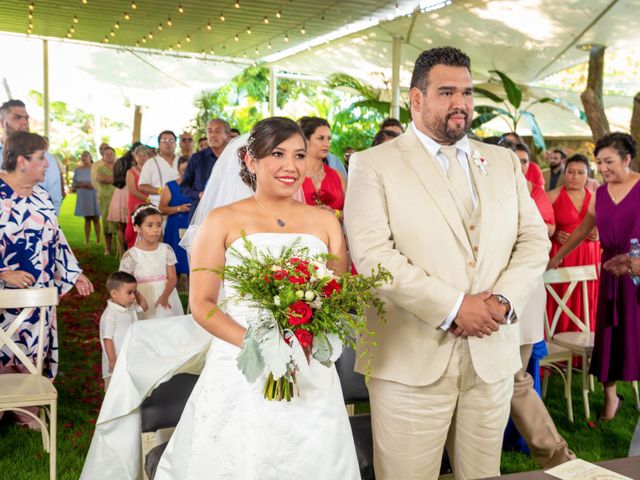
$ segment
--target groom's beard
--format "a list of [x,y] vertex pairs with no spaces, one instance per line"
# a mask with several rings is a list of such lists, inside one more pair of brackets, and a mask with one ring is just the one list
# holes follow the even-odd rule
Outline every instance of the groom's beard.
[[[455,143],[464,137],[471,124],[471,121],[466,111],[462,110],[451,110],[436,126],[435,132],[440,139],[446,140],[452,144]],[[463,125],[454,125],[453,127],[449,126],[449,119],[455,115],[463,115],[465,120]]]

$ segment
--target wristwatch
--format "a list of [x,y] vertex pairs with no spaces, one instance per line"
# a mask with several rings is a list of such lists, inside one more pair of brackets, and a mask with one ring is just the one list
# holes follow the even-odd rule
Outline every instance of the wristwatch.
[[491,295],[500,303],[500,304],[506,306],[507,310],[506,314],[505,315],[505,320],[509,321],[508,317],[511,310],[511,305],[509,300],[503,295],[499,293]]

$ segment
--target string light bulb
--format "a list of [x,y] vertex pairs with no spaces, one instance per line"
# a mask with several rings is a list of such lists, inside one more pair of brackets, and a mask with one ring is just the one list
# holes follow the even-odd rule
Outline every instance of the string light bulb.
[[74,32],[75,34],[75,29],[73,25],[72,25],[69,30],[69,32],[73,34]]
[[173,25],[172,21],[170,17],[168,17],[167,22],[166,21],[167,26],[171,27]]
[[180,3],[178,7],[179,14],[180,12],[181,14],[184,13],[184,9],[181,3]]
[[34,10],[35,6],[33,2],[31,2],[29,6],[29,10],[32,11]]
[[247,53],[245,52],[243,52],[243,58],[247,58]]
[[269,24],[269,20],[267,16],[265,16],[263,22],[264,20],[264,24]]
[[136,41],[135,45],[136,47],[140,47],[140,42],[138,41]]
[[210,55],[215,55],[215,52],[213,48],[211,49],[210,50]]
[[30,20],[33,19],[33,15],[30,11],[28,14],[28,17]]
[[67,38],[71,38],[72,37],[71,33],[67,32],[69,33],[66,34]]
[[221,22],[225,22],[225,17],[223,13],[221,13],[220,16],[220,20]]
[[161,22],[157,27],[159,31],[162,31],[163,30],[163,26]]
[[256,47],[254,51],[256,55],[259,55],[259,51],[257,47]]
[[131,3],[131,7],[133,10],[137,9],[137,5],[136,5],[135,1],[132,1]]
[[33,28],[33,24],[30,22],[29,21],[28,28],[28,29],[32,30]]
[[288,36],[289,35],[285,34],[284,39],[285,42],[288,42],[289,40]]
[[279,20],[282,16],[282,14],[280,10],[276,12],[276,16]]
[[118,23],[117,21],[114,25],[115,30],[116,29],[119,29],[120,27],[119,21]]
[[154,33],[150,32],[149,33],[147,36],[149,39],[153,39],[153,34]]
[[235,8],[238,9],[240,8],[240,4],[239,0],[235,0]]
[[188,35],[186,38],[186,42],[191,42],[191,37]]
[[110,35],[111,37],[115,37],[115,33],[112,29],[110,32]]
[[144,36],[141,40],[143,44],[146,44],[147,42],[147,40]]
[[252,27],[248,26],[246,31],[247,33],[247,34],[251,35],[252,33],[251,28]]
[[77,24],[78,22],[79,24],[79,20],[78,17],[74,15],[73,20],[73,22]]
[[124,19],[128,21],[129,19],[130,21],[130,17],[128,13],[126,12],[124,12]]
[[212,30],[212,26],[210,21],[208,21],[207,26],[206,25],[207,30],[211,31]]
[[82,0],[83,5],[84,4],[87,4],[88,2],[88,0]]
[[302,35],[306,34],[306,30],[304,26],[302,26],[301,31],[300,29]]
[[177,48],[181,48],[182,46],[181,42],[178,42],[176,45]]
[[267,46],[267,47],[270,51],[272,48],[272,46],[270,42],[269,42]]
[[235,33],[234,40],[237,42],[239,42],[239,36],[236,34]]
[[27,34],[31,34],[32,33],[32,29],[28,28],[27,30]]

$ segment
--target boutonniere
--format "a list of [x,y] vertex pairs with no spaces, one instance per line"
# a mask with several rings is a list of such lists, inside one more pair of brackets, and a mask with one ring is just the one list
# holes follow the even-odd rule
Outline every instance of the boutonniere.
[[485,157],[482,156],[478,150],[474,150],[472,153],[472,160],[474,163],[480,170],[483,175],[487,175],[487,169],[488,163]]

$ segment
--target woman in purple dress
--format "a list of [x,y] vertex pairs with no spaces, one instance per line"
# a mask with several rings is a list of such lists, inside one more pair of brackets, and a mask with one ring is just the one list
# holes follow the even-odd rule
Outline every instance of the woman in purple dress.
[[[640,238],[640,174],[630,171],[629,164],[637,153],[636,143],[630,135],[618,132],[606,135],[597,142],[594,152],[599,171],[606,183],[598,188],[589,205],[587,215],[548,264],[551,269],[557,267],[563,258],[585,239],[593,228],[597,225],[603,250],[602,263],[629,251],[631,238]],[[603,268],[601,273],[596,320],[595,341],[590,370],[603,383],[605,394],[604,410],[600,418],[606,420],[614,418],[622,401],[616,391],[616,381],[640,381],[640,297],[631,277],[627,276],[617,276]]]

